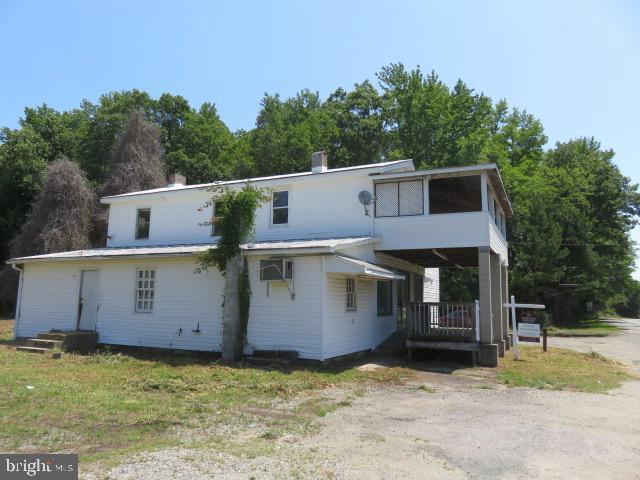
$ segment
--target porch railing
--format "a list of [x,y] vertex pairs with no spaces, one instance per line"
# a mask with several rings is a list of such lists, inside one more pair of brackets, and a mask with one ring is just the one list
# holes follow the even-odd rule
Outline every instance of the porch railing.
[[476,302],[453,303],[447,302],[412,302],[407,304],[407,339],[438,339],[454,341],[477,341],[478,306]]

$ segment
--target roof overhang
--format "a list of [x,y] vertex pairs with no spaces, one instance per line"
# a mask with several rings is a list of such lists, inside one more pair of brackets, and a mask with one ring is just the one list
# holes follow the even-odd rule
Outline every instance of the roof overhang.
[[[8,260],[7,264],[17,264],[38,262],[112,260],[138,258],[176,257],[195,256],[207,250],[216,248],[216,244],[201,244],[199,245],[180,245],[137,247],[118,247],[73,251],[15,258]],[[331,254],[340,249],[374,243],[378,241],[379,237],[364,236],[366,237],[349,237],[322,239],[308,239],[254,242],[241,245],[241,249],[248,255],[298,255]]]
[[341,255],[333,255],[326,260],[325,267],[327,273],[338,273],[358,276],[364,278],[380,280],[404,280],[406,276],[392,271],[385,267],[361,260]]

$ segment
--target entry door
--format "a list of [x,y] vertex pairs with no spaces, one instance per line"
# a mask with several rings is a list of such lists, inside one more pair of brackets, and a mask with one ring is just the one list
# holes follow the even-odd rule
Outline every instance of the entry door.
[[98,307],[98,293],[99,271],[95,270],[83,270],[81,276],[81,284],[79,304],[79,311],[78,330],[84,330],[95,331]]
[[406,311],[407,305],[409,298],[409,288],[408,282],[409,274],[405,272],[405,280],[396,280],[397,296],[397,329],[400,331],[405,331],[407,326],[406,323]]

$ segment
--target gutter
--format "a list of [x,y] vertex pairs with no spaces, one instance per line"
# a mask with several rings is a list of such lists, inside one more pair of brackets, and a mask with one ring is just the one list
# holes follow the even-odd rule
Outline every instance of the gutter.
[[16,304],[15,318],[13,332],[14,336],[14,340],[18,338],[18,326],[20,317],[21,309],[21,299],[22,295],[23,279],[24,269],[19,267],[16,263],[12,263],[11,266],[15,271],[19,272],[19,283]]

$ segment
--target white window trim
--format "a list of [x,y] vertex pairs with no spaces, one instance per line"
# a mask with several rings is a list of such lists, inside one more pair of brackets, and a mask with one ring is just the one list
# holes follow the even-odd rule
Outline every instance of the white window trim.
[[[346,277],[345,290],[345,310],[350,312],[357,311],[357,293],[358,289],[357,282],[357,277]],[[351,279],[353,282],[353,292],[349,292],[349,282]],[[353,299],[353,305],[349,307],[349,296],[351,295]]]
[[[150,240],[151,236],[151,229],[152,207],[150,206],[136,206],[135,212],[134,229],[134,241],[146,241]],[[137,232],[138,222],[138,212],[141,210],[149,210],[149,232],[147,238],[138,238]]]
[[[145,314],[150,314],[154,313],[155,309],[155,304],[157,300],[155,293],[157,290],[158,268],[154,265],[149,265],[147,266],[139,266],[135,268],[134,285],[134,303],[133,307],[134,313]],[[138,285],[139,271],[154,271],[154,286],[152,291],[154,292],[153,305],[152,309],[138,309],[138,292],[139,290]],[[147,290],[151,290],[149,287]]]
[[[270,207],[269,226],[274,228],[285,227],[289,226],[291,222],[291,198],[292,196],[291,189],[287,187],[279,187],[281,188],[274,189],[271,195],[270,203]],[[274,210],[273,201],[274,194],[279,192],[287,192],[288,194],[287,198],[288,198],[287,208],[288,212],[287,219],[287,223],[279,223],[277,224],[273,223],[273,214]],[[274,207],[277,209],[282,209],[286,207]]]

